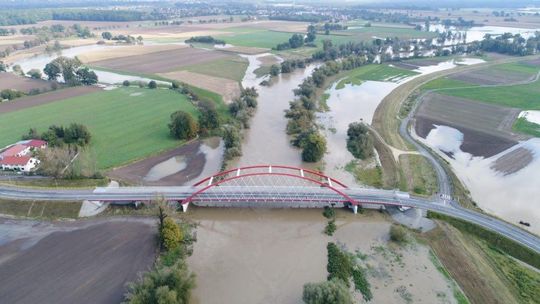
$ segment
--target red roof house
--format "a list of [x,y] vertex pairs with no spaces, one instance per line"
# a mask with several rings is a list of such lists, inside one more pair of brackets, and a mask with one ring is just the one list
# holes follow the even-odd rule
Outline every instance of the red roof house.
[[17,157],[21,157],[29,153],[31,148],[21,144],[16,144],[8,148],[3,152],[0,155],[1,158],[11,157],[13,156]]
[[43,140],[33,139],[25,143],[24,144],[24,145],[34,149],[43,149],[47,147],[47,142]]

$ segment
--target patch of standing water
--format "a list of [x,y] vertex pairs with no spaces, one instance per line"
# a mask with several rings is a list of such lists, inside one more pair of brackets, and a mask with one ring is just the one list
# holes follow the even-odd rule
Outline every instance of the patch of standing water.
[[[101,50],[106,50],[114,48],[121,48],[124,46],[96,45],[90,45],[75,47],[63,50],[59,53],[45,54],[19,60],[14,62],[13,65],[20,65],[23,71],[27,72],[32,69],[37,69],[42,71],[47,64],[60,56],[63,56],[73,58],[79,55],[89,52]],[[153,80],[149,78],[135,76],[125,75],[118,73],[98,70],[94,70],[98,77],[99,83],[106,84],[118,84],[126,80],[133,82],[139,81],[146,82]],[[164,84],[169,84],[167,82],[155,80],[157,83]]]
[[[489,158],[476,157],[459,149],[463,140],[463,133],[453,128],[445,126],[436,126],[425,139],[417,137],[417,139],[434,148],[443,158],[449,162],[453,170],[469,189],[472,197],[479,207],[487,212],[500,217],[514,224],[523,221],[531,223],[531,227],[522,227],[540,235],[540,198],[540,188],[538,184],[538,172],[540,172],[540,138],[534,138],[520,143],[509,149]],[[533,160],[526,167],[512,174],[505,175],[492,169],[493,162],[502,156],[510,153],[519,148],[525,148],[533,152]],[[440,151],[451,152],[453,157],[449,157],[446,153]]]
[[540,111],[533,110],[529,110],[527,111],[523,111],[519,114],[519,118],[520,118],[524,117],[527,121],[538,124],[540,125]]
[[184,156],[174,156],[165,161],[158,164],[152,167],[143,179],[145,181],[157,181],[163,178],[174,174],[184,170],[187,166]]
[[493,26],[477,26],[466,29],[458,29],[454,27],[445,28],[443,25],[430,25],[430,32],[438,31],[442,32],[450,30],[454,33],[457,32],[466,33],[466,42],[469,43],[475,41],[479,41],[483,39],[486,34],[491,34],[489,35],[496,36],[501,35],[505,33],[511,33],[512,35],[519,34],[526,39],[530,37],[535,35],[536,29],[529,29],[509,27]]
[[[365,81],[358,85],[347,84],[344,88],[337,90],[335,85],[340,82],[338,80],[326,93],[330,95],[326,102],[331,111],[322,113],[318,115],[318,122],[324,126],[327,143],[327,152],[324,157],[325,169],[326,173],[340,180],[348,185],[353,185],[357,183],[353,175],[343,169],[354,157],[346,148],[347,133],[348,125],[353,122],[357,122],[361,120],[365,123],[371,124],[375,112],[381,101],[391,92],[401,84],[421,75],[431,73],[456,67],[454,60],[449,60],[435,65],[419,67],[416,71],[421,74],[410,77],[393,78],[393,82]],[[464,61],[469,58],[463,58]]]

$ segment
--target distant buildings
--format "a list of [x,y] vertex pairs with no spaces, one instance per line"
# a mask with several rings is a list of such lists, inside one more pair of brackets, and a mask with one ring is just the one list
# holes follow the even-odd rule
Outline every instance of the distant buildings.
[[47,146],[47,142],[42,140],[37,140],[33,139],[19,142],[4,149],[0,154],[0,166],[1,170],[9,171],[30,172],[38,166],[40,162],[37,158],[33,157],[33,152],[39,149],[45,149]]

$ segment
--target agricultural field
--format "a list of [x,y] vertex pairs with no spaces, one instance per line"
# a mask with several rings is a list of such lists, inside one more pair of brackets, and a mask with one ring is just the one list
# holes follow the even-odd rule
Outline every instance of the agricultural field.
[[363,81],[367,80],[380,81],[385,81],[398,82],[403,79],[407,77],[413,76],[419,74],[416,72],[404,69],[394,67],[390,65],[382,64],[380,65],[376,64],[372,64],[370,65],[366,65],[347,72],[346,71],[345,77],[338,82],[336,89],[341,89],[347,84],[352,84],[359,85]]
[[529,80],[537,74],[539,70],[537,67],[517,62],[519,63],[508,63],[494,66],[483,69],[473,71],[469,71],[455,74],[449,77],[451,79],[475,85],[487,85],[508,84],[525,81]]
[[101,50],[95,50],[81,54],[77,56],[82,62],[87,63],[91,63],[113,59],[118,58],[122,58],[132,56],[140,56],[156,52],[165,51],[180,50],[189,47],[183,45],[159,44],[154,45],[133,45],[121,46],[109,47],[105,49]]
[[98,92],[61,100],[55,102],[29,108],[0,115],[0,146],[8,145],[20,139],[21,135],[27,132],[29,128],[35,128],[39,131],[45,131],[51,124],[64,125],[74,122],[86,125],[92,134],[91,150],[95,151],[98,167],[103,169],[114,167],[177,146],[182,143],[170,137],[167,125],[171,113],[178,110],[183,110],[197,117],[197,110],[185,96],[171,90],[159,89],[155,90],[135,88],[119,88],[114,90]]
[[[534,63],[530,62],[522,62],[502,64],[471,72],[458,74],[449,78],[457,81],[469,83],[478,86],[456,90],[451,89],[440,91],[441,94],[494,104],[509,107],[518,108],[526,110],[536,110],[540,109],[540,102],[537,97],[540,92],[540,79],[530,83],[525,83],[533,79],[540,70]],[[455,84],[449,83],[440,83],[443,85],[447,85],[451,88]],[[436,88],[432,84],[430,88]],[[511,83],[518,83],[515,86]],[[504,84],[501,86],[495,86],[500,84]],[[486,85],[496,85],[494,86],[484,86]]]
[[240,96],[241,90],[240,82],[234,80],[218,77],[216,77],[188,71],[176,71],[173,72],[158,74],[160,76],[168,79],[180,81],[196,87],[216,93],[222,96],[225,102],[229,102]]
[[248,66],[248,61],[244,58],[239,56],[230,57],[220,58],[215,60],[202,63],[185,66],[180,69],[182,70],[217,77],[233,80],[240,82],[243,78],[245,74],[246,70]]
[[69,87],[64,89],[60,89],[36,95],[21,97],[9,102],[4,102],[0,103],[0,114],[12,112],[21,110],[50,103],[56,102],[56,101],[80,96],[101,91],[101,89],[97,87],[93,86],[80,86],[76,87]]
[[[152,266],[155,256],[155,228],[150,221],[133,219],[77,221],[73,222],[53,222],[17,221],[2,218],[0,226],[3,232],[0,250],[3,254],[0,264],[0,303],[118,303],[122,301],[125,290],[125,284],[137,278],[138,272],[145,271]],[[81,206],[74,202],[72,206]]]
[[482,103],[477,103],[467,99],[459,98],[434,93],[430,93],[425,96],[423,101],[416,114],[415,132],[424,139],[434,127],[434,125],[443,125],[455,128],[461,131],[464,135],[463,143],[461,149],[474,155],[488,157],[503,151],[517,143],[519,137],[511,132],[512,125],[520,111],[516,109]]
[[31,79],[33,78],[19,76],[12,73],[0,72],[0,91],[6,89],[11,89],[26,93],[28,93],[32,90],[46,91],[51,90],[52,82],[44,80],[38,79]]
[[146,54],[129,56],[98,61],[92,63],[93,66],[102,67],[114,70],[141,73],[149,74],[164,73],[178,70],[186,66],[191,65],[205,63],[217,59],[230,57],[231,55],[222,52],[205,50],[194,48],[176,48],[176,49],[154,52]]

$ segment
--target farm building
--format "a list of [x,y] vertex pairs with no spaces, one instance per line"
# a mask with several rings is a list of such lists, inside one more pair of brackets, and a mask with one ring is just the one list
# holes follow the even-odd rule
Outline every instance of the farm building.
[[9,170],[14,171],[29,172],[35,168],[40,162],[38,159],[28,156],[24,156],[20,157],[16,156],[9,156],[3,157],[0,161],[0,165],[2,170]]
[[4,149],[0,154],[0,169],[3,170],[19,171],[24,172],[29,172],[36,168],[40,161],[36,158],[32,157],[32,152],[38,149],[45,149],[48,145],[46,141],[33,139],[30,140],[19,142]]
[[11,157],[22,157],[26,155],[31,152],[31,148],[28,146],[21,144],[16,144],[6,149],[0,154],[0,158]]

